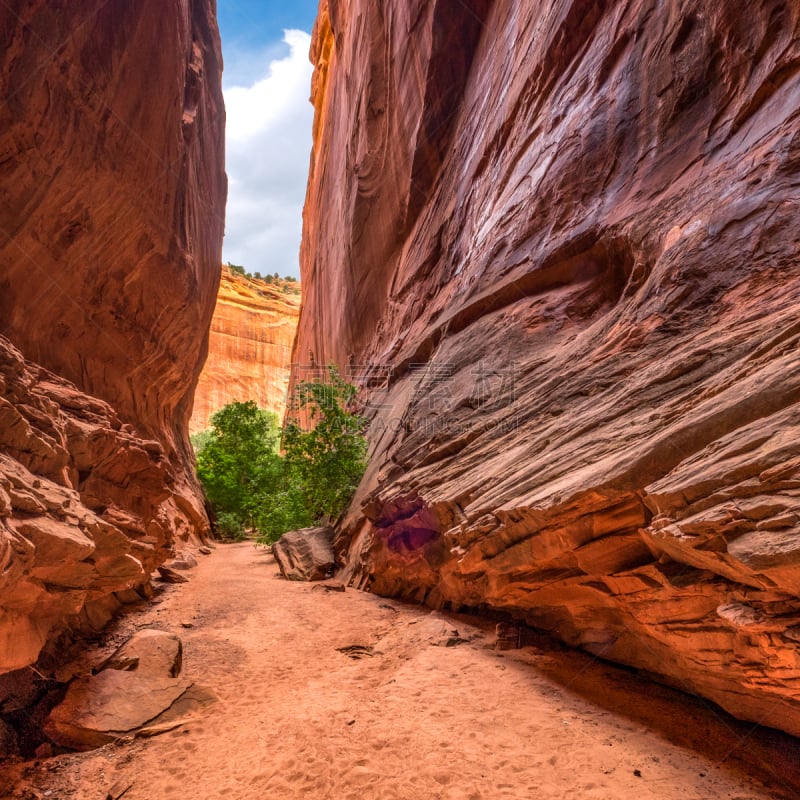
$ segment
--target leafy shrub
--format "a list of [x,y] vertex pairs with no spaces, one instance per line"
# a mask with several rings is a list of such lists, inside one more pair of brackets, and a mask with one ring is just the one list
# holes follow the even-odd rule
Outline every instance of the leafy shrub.
[[223,540],[230,541],[243,541],[246,537],[246,529],[236,514],[223,512],[218,515],[216,524],[218,532]]
[[[235,531],[238,523],[244,536],[245,527],[254,528],[261,543],[276,541],[286,531],[335,520],[346,508],[363,474],[366,464],[365,420],[350,410],[357,389],[340,378],[335,367],[329,367],[327,382],[305,382],[297,386],[297,412],[308,424],[304,426],[297,420],[289,421],[281,433],[275,415],[258,408],[254,402],[230,404],[212,416],[212,429],[196,437],[198,475],[213,509],[218,516],[220,532],[228,536],[222,529]],[[283,445],[284,455],[279,454],[279,441]]]

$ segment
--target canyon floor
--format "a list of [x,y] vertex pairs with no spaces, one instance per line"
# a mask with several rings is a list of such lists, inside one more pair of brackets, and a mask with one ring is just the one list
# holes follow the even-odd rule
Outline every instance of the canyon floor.
[[191,572],[190,583],[163,588],[155,603],[125,615],[108,634],[118,639],[146,626],[178,632],[184,642],[184,674],[214,692],[219,699],[174,730],[153,738],[121,740],[94,751],[8,765],[0,771],[0,798],[87,800],[120,797],[130,800],[192,797],[196,800],[276,798],[398,800],[471,800],[584,798],[602,800],[665,798],[752,800],[800,797],[800,745],[791,737],[735,721],[705,703],[657,685],[586,655],[546,645],[501,652],[494,649],[494,625],[478,619],[440,614],[349,589],[343,592],[281,580],[271,554],[248,543],[220,547]]

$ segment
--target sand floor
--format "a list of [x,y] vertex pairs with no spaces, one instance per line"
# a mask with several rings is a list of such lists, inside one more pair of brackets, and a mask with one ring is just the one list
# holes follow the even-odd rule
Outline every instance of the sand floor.
[[155,603],[126,615],[111,631],[116,638],[144,626],[176,631],[184,641],[184,675],[213,690],[219,699],[180,728],[153,738],[120,741],[89,753],[64,755],[0,768],[0,798],[104,800],[112,786],[127,800],[316,798],[376,800],[629,799],[755,800],[800,797],[800,748],[796,739],[734,721],[709,705],[638,678],[635,674],[561,647],[531,647],[505,652],[494,651],[494,626],[479,620],[440,614],[348,589],[342,593],[280,580],[272,555],[247,543],[220,547],[191,572],[188,584],[166,587]]

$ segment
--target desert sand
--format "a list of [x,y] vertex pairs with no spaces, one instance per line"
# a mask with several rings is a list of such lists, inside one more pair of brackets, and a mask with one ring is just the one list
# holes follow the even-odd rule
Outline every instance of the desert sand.
[[505,652],[494,650],[494,624],[482,620],[433,612],[349,589],[343,592],[282,580],[270,553],[247,543],[219,547],[190,573],[190,583],[163,588],[156,602],[126,615],[108,634],[112,642],[146,626],[173,631],[184,639],[184,675],[215,692],[219,699],[173,730],[156,737],[121,740],[95,751],[12,765],[0,770],[2,798],[90,800],[122,795],[127,800],[297,798],[343,800],[492,800],[509,799],[674,800],[759,800],[800,796],[799,747],[790,737],[733,720],[709,705],[582,654],[543,644]]

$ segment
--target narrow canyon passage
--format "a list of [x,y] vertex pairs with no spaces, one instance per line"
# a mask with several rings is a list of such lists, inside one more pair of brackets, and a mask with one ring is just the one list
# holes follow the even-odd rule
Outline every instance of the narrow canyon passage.
[[[3,798],[103,798],[113,786],[125,788],[124,800],[189,797],[197,800],[287,798],[357,798],[395,800],[531,798],[662,799],[670,798],[758,800],[797,796],[797,745],[791,738],[731,721],[703,703],[639,679],[627,672],[572,651],[531,648],[496,652],[492,624],[448,616],[351,590],[332,592],[319,585],[282,581],[271,555],[246,543],[220,547],[191,573],[190,583],[166,588],[158,602],[129,615],[117,625],[116,636],[149,626],[178,633],[184,644],[184,675],[213,691],[219,699],[181,727],[157,737],[116,743],[92,752],[7,767],[0,774]],[[771,780],[758,764],[783,777]]]

